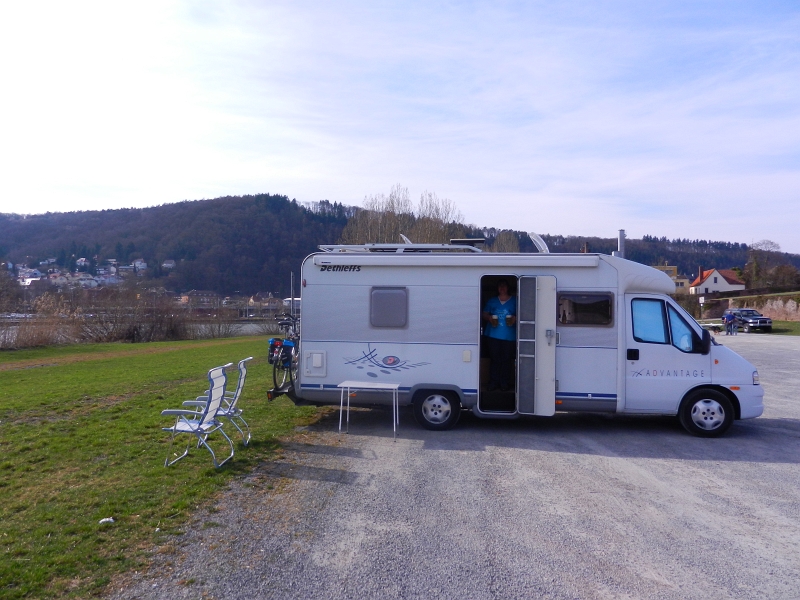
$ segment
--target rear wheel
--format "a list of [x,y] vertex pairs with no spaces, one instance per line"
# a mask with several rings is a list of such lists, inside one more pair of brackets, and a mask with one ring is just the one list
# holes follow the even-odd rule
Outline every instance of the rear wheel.
[[413,402],[413,410],[415,418],[420,425],[429,430],[444,430],[452,428],[456,423],[460,415],[461,407],[459,398],[453,391],[421,390],[416,393]]
[[296,361],[293,351],[291,357],[287,362],[281,354],[282,351],[279,349],[273,359],[273,380],[276,388],[282,388],[287,382],[290,383],[294,382],[296,367]]
[[703,389],[692,393],[683,400],[679,412],[679,418],[682,425],[689,433],[701,437],[716,437],[725,433],[733,423],[734,415],[733,405],[725,395],[715,390]]

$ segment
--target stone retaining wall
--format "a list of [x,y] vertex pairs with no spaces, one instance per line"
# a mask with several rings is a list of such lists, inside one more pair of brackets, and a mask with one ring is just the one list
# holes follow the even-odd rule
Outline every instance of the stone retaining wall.
[[753,308],[774,320],[793,321],[800,321],[800,295],[795,294],[790,296],[773,296],[767,297],[761,296],[746,298],[736,298],[728,300],[731,308]]

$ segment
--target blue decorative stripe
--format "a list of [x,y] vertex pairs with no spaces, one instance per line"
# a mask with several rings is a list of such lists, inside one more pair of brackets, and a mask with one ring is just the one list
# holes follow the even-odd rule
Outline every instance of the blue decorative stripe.
[[[335,384],[307,384],[300,386],[300,388],[312,391],[317,390],[339,390],[344,389]],[[350,389],[358,390],[364,392],[374,392],[387,391],[385,390],[381,390],[363,389],[355,387]],[[397,391],[410,391],[411,387],[399,387]]]
[[[341,390],[337,384],[306,384],[299,387],[304,390],[314,391],[325,390]],[[476,389],[463,389],[462,393],[466,395],[476,395],[479,391]],[[399,387],[399,392],[409,392],[412,387]],[[374,391],[383,391],[381,390],[368,390],[360,390],[365,392]],[[356,390],[360,388],[352,388]]]
[[585,399],[589,400],[600,399],[605,400],[612,399],[617,400],[617,394],[585,393],[576,393],[556,392],[556,398],[565,399]]
[[[479,346],[479,341],[467,342],[441,343],[435,342],[413,342],[405,341],[401,342],[395,341],[386,341],[376,342],[372,339],[371,343],[391,344],[394,345],[415,345],[438,346],[469,346],[474,347]],[[303,342],[307,344],[314,343],[335,343],[339,344],[343,343],[352,344],[363,344],[370,343],[368,340],[350,340],[343,342],[339,340],[311,339],[303,338]]]

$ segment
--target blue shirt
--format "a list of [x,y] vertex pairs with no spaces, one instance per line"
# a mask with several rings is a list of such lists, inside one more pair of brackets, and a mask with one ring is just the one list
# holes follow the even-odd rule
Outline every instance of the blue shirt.
[[516,338],[516,324],[510,326],[506,325],[506,315],[512,315],[516,316],[517,308],[517,302],[516,297],[512,296],[504,304],[496,297],[489,300],[484,307],[484,312],[498,316],[499,321],[498,326],[494,327],[490,322],[485,324],[484,329],[484,335],[493,338],[514,341]]

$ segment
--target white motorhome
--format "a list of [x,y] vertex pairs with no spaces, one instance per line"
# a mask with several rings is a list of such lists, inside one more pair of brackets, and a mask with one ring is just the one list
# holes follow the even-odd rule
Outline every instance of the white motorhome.
[[[757,418],[763,411],[763,393],[755,366],[720,344],[669,296],[675,284],[659,270],[613,256],[597,254],[488,254],[466,245],[378,244],[360,246],[323,246],[303,262],[301,280],[303,315],[297,375],[289,395],[297,403],[339,404],[339,383],[352,380],[400,384],[400,405],[412,405],[417,422],[429,429],[447,429],[455,424],[463,408],[483,418],[516,418],[522,415],[554,415],[556,411],[573,411],[677,415],[688,432],[707,437],[723,434],[735,419]],[[503,278],[517,301],[515,385],[508,391],[487,390],[487,363],[481,311]],[[363,391],[353,398],[353,404],[370,405],[391,402],[383,393]]]

